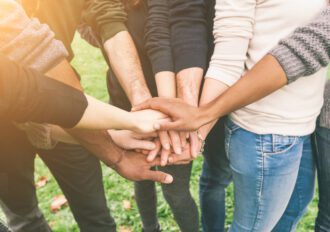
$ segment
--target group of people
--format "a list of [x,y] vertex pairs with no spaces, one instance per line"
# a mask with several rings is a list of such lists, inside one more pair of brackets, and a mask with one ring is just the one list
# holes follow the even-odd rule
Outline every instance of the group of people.
[[[37,153],[49,168],[63,192],[81,231],[86,232],[116,231],[116,224],[108,209],[103,186],[100,160],[125,178],[134,181],[135,196],[144,232],[162,231],[157,216],[157,198],[155,182],[160,182],[163,194],[181,231],[186,232],[216,232],[225,231],[225,191],[230,182],[234,184],[234,216],[229,232],[290,232],[295,230],[314,194],[316,169],[319,189],[319,209],[314,231],[330,232],[330,83],[327,79],[327,67],[330,61],[330,6],[327,0],[120,0],[0,0],[0,203],[12,232],[52,231],[39,209],[34,182],[34,159]],[[78,74],[69,63],[74,57],[71,44],[77,31],[89,43],[101,50],[109,67],[106,77],[111,104],[105,104],[83,93]],[[200,186],[201,225],[197,206],[190,192],[190,178],[193,160],[201,153],[204,157]]]

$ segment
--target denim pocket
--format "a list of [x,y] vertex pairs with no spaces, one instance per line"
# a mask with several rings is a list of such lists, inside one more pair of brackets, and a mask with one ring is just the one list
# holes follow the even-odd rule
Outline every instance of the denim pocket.
[[286,136],[274,134],[270,134],[268,135],[261,135],[262,140],[261,142],[262,146],[262,150],[261,152],[265,155],[280,155],[285,153],[289,151],[297,144],[298,144],[300,137],[296,136]]
[[237,125],[232,121],[228,118],[227,118],[225,122],[225,127],[226,133],[230,133],[230,134],[237,130],[241,128],[241,127]]

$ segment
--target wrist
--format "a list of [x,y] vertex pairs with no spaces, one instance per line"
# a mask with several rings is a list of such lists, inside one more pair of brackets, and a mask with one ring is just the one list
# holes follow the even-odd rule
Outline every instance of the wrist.
[[201,122],[200,124],[203,126],[207,124],[216,119],[212,111],[208,105],[202,105],[204,106],[199,106],[198,114],[197,117],[199,122]]
[[113,160],[108,163],[107,166],[114,170],[117,170],[119,166],[122,162],[124,158],[125,152],[124,150],[119,150],[118,152],[119,154],[116,159],[117,160]]
[[173,72],[167,71],[161,71],[163,72],[156,73],[155,76],[156,83],[158,95],[160,97],[171,98],[175,98],[176,96],[176,88],[175,75]]
[[134,106],[140,104],[149,99],[152,98],[152,97],[147,87],[143,84],[139,83],[135,83],[132,87],[131,101],[132,106]]

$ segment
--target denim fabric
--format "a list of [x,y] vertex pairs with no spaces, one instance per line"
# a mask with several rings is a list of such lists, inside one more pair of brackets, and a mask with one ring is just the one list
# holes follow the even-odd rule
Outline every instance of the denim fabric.
[[314,157],[310,154],[313,154],[312,147],[312,142],[310,137],[304,141],[303,152],[300,165],[297,179],[294,190],[291,197],[288,205],[285,211],[280,220],[272,231],[275,232],[290,232],[296,231],[297,224],[306,211],[308,205],[312,199],[314,194],[315,174],[315,166]]
[[225,200],[226,194],[225,190],[231,181],[232,179],[231,170],[229,165],[229,161],[224,150],[224,142],[225,138],[224,131],[224,120],[222,118],[213,128],[206,140],[204,154],[204,160],[202,172],[200,179],[200,204],[202,216],[202,227],[204,232],[225,232]]
[[316,220],[315,231],[318,232],[330,232],[330,129],[318,126],[316,130],[315,136],[316,140],[316,160],[318,176],[319,194],[319,200],[318,209],[319,207],[318,215]]
[[[248,131],[241,128],[228,119],[225,127],[226,135],[225,147],[230,161],[230,166],[233,172],[235,207],[233,223],[230,229],[231,232],[264,232],[271,231],[276,225],[285,211],[295,187],[301,160],[303,153],[307,156],[312,156],[311,148],[306,141],[310,141],[310,136],[286,136],[270,134],[264,135],[259,135]],[[314,186],[303,186],[310,188]]]

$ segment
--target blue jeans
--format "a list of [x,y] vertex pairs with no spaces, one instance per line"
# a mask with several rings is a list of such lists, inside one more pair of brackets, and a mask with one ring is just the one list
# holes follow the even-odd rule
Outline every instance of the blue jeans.
[[228,159],[225,152],[224,145],[225,138],[224,127],[224,119],[220,119],[210,132],[206,140],[205,149],[203,154],[204,156],[203,170],[200,179],[200,204],[202,216],[202,227],[204,232],[225,232],[225,200],[226,194],[225,190],[231,181],[232,179],[232,175]]
[[318,176],[319,194],[319,200],[318,209],[319,207],[318,215],[316,220],[315,231],[318,232],[330,232],[330,129],[318,126],[315,133],[316,143],[316,160]]
[[[232,225],[230,229],[231,232],[264,232],[271,231],[277,224],[286,210],[292,194],[295,188],[296,183],[301,162],[309,161],[312,165],[302,165],[304,169],[309,169],[301,179],[310,181],[297,182],[299,186],[299,193],[309,196],[313,194],[314,186],[314,176],[312,152],[311,147],[310,136],[286,136],[270,134],[264,135],[256,134],[243,129],[229,120],[227,120],[225,129],[226,133],[226,141],[225,147],[230,161],[230,165],[233,174],[235,205],[234,217]],[[305,209],[309,202],[301,202],[307,205],[302,205],[299,209]]]
[[296,231],[297,224],[306,211],[308,205],[312,199],[314,194],[315,174],[315,165],[314,158],[311,154],[313,153],[312,148],[312,144],[311,137],[305,140],[303,147],[303,152],[300,165],[297,179],[294,190],[292,194],[288,205],[285,211],[280,220],[272,231],[273,232],[291,232]]

